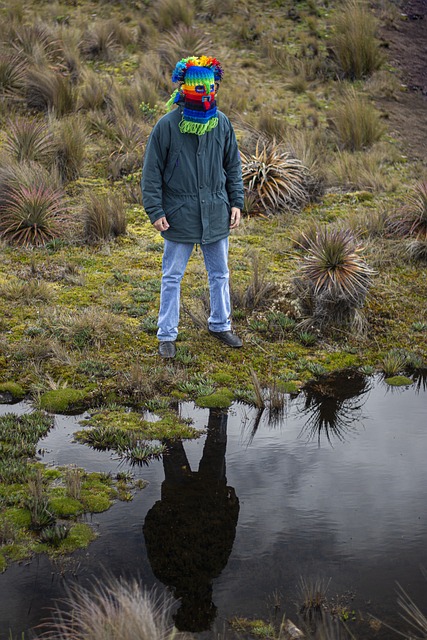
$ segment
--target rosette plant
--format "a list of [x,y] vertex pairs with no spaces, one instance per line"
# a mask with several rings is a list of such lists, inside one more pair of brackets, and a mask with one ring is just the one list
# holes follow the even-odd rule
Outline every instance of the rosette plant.
[[361,329],[364,323],[362,310],[372,282],[373,271],[361,256],[362,248],[350,230],[323,227],[318,229],[314,235],[304,239],[304,252],[298,274],[293,281],[306,319],[305,323],[322,329],[327,326],[348,326]]

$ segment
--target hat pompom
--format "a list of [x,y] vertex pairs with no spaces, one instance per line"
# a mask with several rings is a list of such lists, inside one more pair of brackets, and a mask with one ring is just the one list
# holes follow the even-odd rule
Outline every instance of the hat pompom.
[[172,82],[184,82],[187,69],[193,66],[198,66],[212,69],[215,81],[220,82],[223,76],[223,70],[219,61],[215,58],[207,56],[196,57],[196,55],[181,59],[177,64],[172,74]]

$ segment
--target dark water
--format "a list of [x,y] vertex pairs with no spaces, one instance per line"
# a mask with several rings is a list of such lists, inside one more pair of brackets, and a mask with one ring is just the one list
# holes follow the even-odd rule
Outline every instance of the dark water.
[[[277,598],[280,603],[279,613],[296,618],[299,578],[330,580],[328,591],[330,601],[339,601],[366,618],[370,613],[405,630],[396,606],[396,580],[405,588],[423,611],[427,612],[427,584],[419,568],[427,565],[427,398],[422,378],[412,387],[392,389],[378,380],[353,377],[319,382],[286,403],[283,412],[263,411],[236,405],[225,415],[183,404],[181,414],[193,417],[196,426],[208,430],[201,440],[174,445],[165,459],[133,471],[150,483],[131,503],[119,503],[91,520],[101,535],[86,551],[75,553],[69,562],[53,565],[45,556],[9,568],[0,577],[0,638],[7,638],[9,627],[17,634],[36,625],[59,596],[75,581],[83,585],[106,574],[138,577],[145,586],[167,586],[178,599],[174,617],[179,628],[205,633],[222,628],[225,620],[233,616],[268,617]],[[116,471],[122,464],[108,455],[72,442],[72,432],[78,428],[78,418],[57,416],[56,427],[42,443],[44,463],[64,464],[73,463],[90,470]],[[362,631],[353,627],[359,638],[397,637],[389,631],[373,632],[366,623]],[[0,406],[0,412],[30,410],[24,405]]]

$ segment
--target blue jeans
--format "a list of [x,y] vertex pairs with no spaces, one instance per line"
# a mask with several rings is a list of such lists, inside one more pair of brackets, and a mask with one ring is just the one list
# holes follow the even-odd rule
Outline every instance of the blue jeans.
[[[194,246],[190,243],[182,243],[165,240],[162,267],[162,278],[157,338],[161,341],[174,341],[178,334],[178,330],[180,306],[180,289],[181,281]],[[210,315],[208,319],[208,327],[213,331],[229,331],[231,326],[230,317],[231,309],[230,305],[228,255],[228,237],[213,243],[200,245],[203,255],[208,276],[210,295]]]

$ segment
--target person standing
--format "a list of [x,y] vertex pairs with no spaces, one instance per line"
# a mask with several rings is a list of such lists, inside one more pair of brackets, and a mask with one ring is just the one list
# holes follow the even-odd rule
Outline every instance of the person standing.
[[158,325],[159,354],[165,358],[173,358],[176,353],[175,341],[178,334],[180,299],[180,284],[195,243],[201,247],[208,276],[210,296],[210,314],[208,320],[208,330],[211,335],[230,347],[237,348],[242,347],[242,340],[231,330],[228,255],[230,230],[239,227],[244,196],[240,156],[233,128],[227,116],[217,109],[216,96],[223,72],[220,62],[214,58],[206,56],[192,56],[178,61],[172,75],[172,81],[179,84],[168,103],[168,108],[177,107],[158,120],[150,135],[144,157],[141,185],[144,208],[151,222],[164,239],[161,292]]

